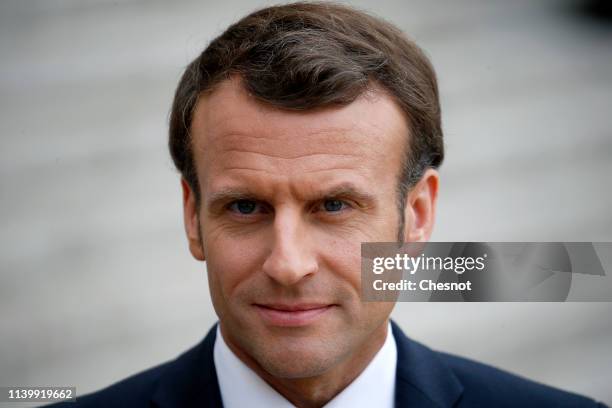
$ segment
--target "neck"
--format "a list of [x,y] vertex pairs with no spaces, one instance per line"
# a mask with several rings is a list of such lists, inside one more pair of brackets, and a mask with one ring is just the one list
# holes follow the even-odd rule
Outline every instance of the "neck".
[[361,374],[384,344],[387,335],[392,335],[387,333],[388,321],[386,321],[375,329],[367,339],[341,362],[319,375],[311,377],[299,378],[281,378],[273,376],[265,370],[251,357],[234,344],[224,333],[223,326],[221,324],[221,332],[227,345],[235,355],[273,388],[294,405],[299,408],[321,407],[331,400],[343,390]]

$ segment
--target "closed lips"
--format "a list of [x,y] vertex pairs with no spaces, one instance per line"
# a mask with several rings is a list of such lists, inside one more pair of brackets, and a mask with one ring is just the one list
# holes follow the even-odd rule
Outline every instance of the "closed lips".
[[273,310],[287,312],[295,312],[313,310],[320,309],[333,306],[329,304],[298,304],[294,305],[276,304],[256,304],[256,306]]
[[272,326],[289,327],[306,326],[314,323],[327,314],[327,312],[335,305],[331,304],[322,304],[318,303],[316,304],[256,304],[254,305],[265,323]]

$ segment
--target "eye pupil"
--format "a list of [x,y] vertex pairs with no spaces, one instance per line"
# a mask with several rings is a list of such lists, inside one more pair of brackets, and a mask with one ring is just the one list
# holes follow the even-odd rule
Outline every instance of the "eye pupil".
[[244,214],[248,214],[252,213],[255,209],[256,205],[253,201],[245,200],[238,200],[236,204],[237,209],[240,213]]
[[330,212],[334,212],[339,211],[343,208],[343,202],[340,200],[326,200],[324,204],[325,210]]

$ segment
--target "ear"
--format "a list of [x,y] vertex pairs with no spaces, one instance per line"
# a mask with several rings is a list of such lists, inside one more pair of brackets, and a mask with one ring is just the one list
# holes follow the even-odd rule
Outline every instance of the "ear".
[[198,213],[198,207],[196,201],[195,193],[185,179],[181,177],[181,182],[183,197],[184,223],[190,251],[195,260],[204,261],[205,259],[202,243],[200,237],[200,229]]
[[432,233],[435,220],[435,214],[439,183],[439,173],[434,169],[431,168],[426,170],[419,182],[407,193],[407,197],[405,211],[405,232],[404,236],[406,242],[424,242],[428,241]]

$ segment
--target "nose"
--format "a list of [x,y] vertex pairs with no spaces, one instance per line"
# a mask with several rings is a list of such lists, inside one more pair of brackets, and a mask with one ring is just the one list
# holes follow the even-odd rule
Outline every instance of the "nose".
[[310,276],[316,272],[318,268],[317,260],[308,244],[309,238],[306,233],[305,228],[299,214],[288,210],[289,211],[277,211],[274,218],[272,243],[270,252],[262,267],[265,274],[282,286],[291,286],[296,284],[306,277]]

